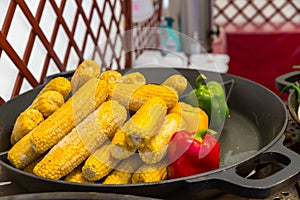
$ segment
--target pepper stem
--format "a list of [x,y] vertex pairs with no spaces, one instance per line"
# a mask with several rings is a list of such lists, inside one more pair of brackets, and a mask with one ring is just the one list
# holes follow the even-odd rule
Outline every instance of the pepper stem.
[[204,137],[207,133],[212,135],[216,135],[217,133],[217,132],[211,129],[203,129],[197,132],[197,133],[193,135],[193,138],[200,141],[201,142],[204,138]]
[[197,133],[193,135],[193,138],[197,140],[202,141],[204,137],[207,133],[207,129],[203,129],[197,132]]
[[205,85],[205,80],[207,79],[205,75],[203,74],[199,74],[197,78],[196,77],[195,85],[196,83],[196,88],[198,88],[202,85]]

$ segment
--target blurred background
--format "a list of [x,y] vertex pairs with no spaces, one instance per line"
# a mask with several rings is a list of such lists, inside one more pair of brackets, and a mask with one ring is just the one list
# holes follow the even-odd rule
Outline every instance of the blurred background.
[[[0,105],[21,94],[44,83],[45,79],[54,74],[72,71],[85,59],[94,59],[100,64],[101,70],[146,67],[190,68],[231,74],[243,77],[258,83],[279,95],[279,91],[275,88],[275,79],[279,76],[300,69],[300,0],[92,0],[88,1],[78,0],[0,0]],[[296,194],[298,200],[299,182],[297,186],[269,199],[279,199],[290,198],[291,194]],[[238,199],[230,196],[226,199]],[[294,130],[299,131],[298,127]]]
[[[200,1],[194,0],[185,2],[178,0],[164,0],[163,16],[171,16],[174,20],[174,29],[184,33],[199,40],[202,45],[210,52],[217,54],[225,54],[229,56],[228,69],[227,73],[238,75],[260,83],[278,94],[278,92],[275,87],[275,78],[281,75],[295,70],[300,63],[300,39],[299,35],[300,27],[300,0],[226,0]],[[207,30],[211,30],[210,34]]]
[[[75,69],[83,59],[95,59],[101,64],[104,70],[112,68],[117,69],[132,67],[160,66],[194,68],[233,74],[244,77],[259,83],[278,94],[275,85],[276,77],[296,69],[300,64],[300,40],[299,23],[300,0],[190,0],[186,1],[174,0],[135,0],[127,1],[117,0],[71,1],[62,0],[40,1],[31,0],[21,1],[2,0],[0,4],[0,24],[1,30],[0,39],[0,104],[42,83],[45,77],[53,74]],[[134,30],[125,37],[113,37],[127,30]],[[160,31],[145,29],[148,27],[162,28]],[[108,41],[107,38],[115,38]]]

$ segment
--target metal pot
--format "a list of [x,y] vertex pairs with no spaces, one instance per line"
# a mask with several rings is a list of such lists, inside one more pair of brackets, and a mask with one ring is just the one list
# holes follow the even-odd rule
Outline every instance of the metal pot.
[[[187,1],[180,1],[180,10],[179,14],[180,18],[179,23],[179,31],[185,35],[182,39],[181,37],[182,51],[189,55],[196,53],[201,53],[199,52],[194,52],[193,46],[200,44],[202,48],[200,51],[203,52],[212,52],[212,43],[213,21],[213,1],[209,0],[204,1],[200,0],[191,0]],[[196,41],[186,39],[186,36],[188,36]]]
[[[300,156],[283,145],[284,135],[288,120],[288,114],[285,105],[279,97],[264,87],[256,83],[234,75],[202,71],[207,76],[208,80],[214,80],[220,77],[225,82],[234,82],[228,99],[228,103],[231,111],[231,116],[226,122],[219,140],[221,146],[222,162],[219,169],[204,173],[182,178],[166,180],[161,182],[138,184],[112,185],[104,185],[100,183],[88,184],[72,183],[61,180],[51,180],[30,174],[12,167],[7,159],[7,153],[3,153],[0,157],[0,164],[9,177],[30,192],[72,191],[113,193],[134,195],[159,198],[195,198],[212,197],[223,191],[233,193],[241,196],[253,198],[264,198],[298,181],[300,177]],[[41,86],[19,96],[0,107],[0,151],[6,151],[10,148],[9,139],[13,124],[18,114],[26,108],[37,94]],[[172,74],[178,73],[184,75],[190,82],[189,91],[194,86],[194,82],[199,73],[198,71],[191,69],[148,68],[134,69],[146,75],[147,82],[160,83]],[[255,174],[259,171],[264,171],[262,178]],[[71,73],[60,74],[69,77]],[[123,73],[129,70],[124,70]]]
[[[293,72],[287,73],[280,76],[276,78],[276,88],[280,91],[286,86],[291,85],[295,83],[300,80],[300,71],[295,71]],[[297,99],[298,96],[296,91],[293,89],[289,89],[291,90],[286,90],[285,92],[289,93],[288,100],[287,98],[287,103],[290,114],[295,122],[300,126],[300,121],[298,117],[297,112],[299,105]]]

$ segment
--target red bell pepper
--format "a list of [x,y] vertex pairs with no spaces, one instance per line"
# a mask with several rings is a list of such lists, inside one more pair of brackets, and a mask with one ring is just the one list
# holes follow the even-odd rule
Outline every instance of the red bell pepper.
[[176,178],[188,176],[197,174],[205,172],[219,168],[220,162],[220,146],[218,141],[209,133],[213,131],[204,129],[198,132],[190,132],[185,130],[174,133],[169,144],[168,149],[167,155],[170,163],[168,167],[168,172],[169,178]]

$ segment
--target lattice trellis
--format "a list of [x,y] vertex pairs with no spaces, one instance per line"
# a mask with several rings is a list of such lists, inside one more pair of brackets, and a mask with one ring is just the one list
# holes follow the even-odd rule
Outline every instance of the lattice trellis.
[[[119,69],[127,67],[131,67],[132,58],[132,54],[126,52],[131,44],[125,37],[117,37],[107,40],[110,38],[125,31],[136,27],[151,26],[156,26],[159,24],[161,5],[161,0],[155,0],[154,3],[156,9],[154,15],[151,20],[138,24],[131,24],[131,0],[92,0],[88,1],[78,0],[42,0],[38,1],[30,0],[14,0],[9,1],[0,1],[0,26],[1,28],[0,37],[0,82],[0,105],[11,98],[25,91],[42,83],[46,75],[74,69],[85,59],[94,59],[100,63],[103,70],[114,68]],[[140,38],[138,34],[133,36],[136,41],[143,40],[144,36]],[[5,88],[6,93],[1,92]]]
[[162,7],[162,1],[160,0],[153,0],[154,13],[156,13],[153,17],[149,18],[146,22],[138,23],[134,23],[134,27],[139,27],[137,28],[134,34],[140,39],[133,41],[133,47],[134,53],[133,58],[136,59],[145,49],[149,49],[153,48],[157,50],[159,43],[159,39],[157,34],[158,33],[154,31],[157,29],[150,29],[147,27],[152,27],[154,26],[149,26],[149,24],[156,24],[157,21],[160,21],[161,17]]
[[237,26],[250,23],[257,26],[267,23],[273,26],[273,30],[274,30],[283,23],[288,22],[295,25],[295,26],[299,26],[300,22],[300,0],[214,0],[214,19],[215,23],[221,25],[225,26],[228,24]]

